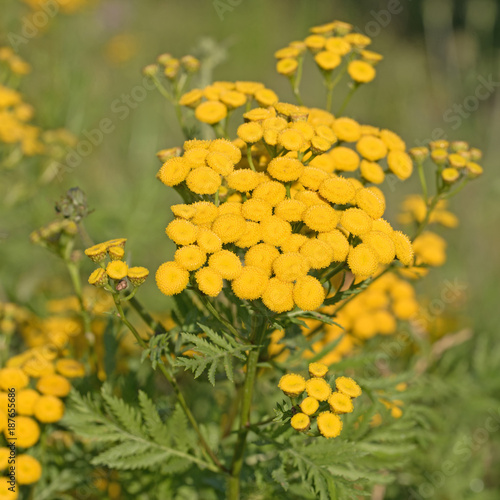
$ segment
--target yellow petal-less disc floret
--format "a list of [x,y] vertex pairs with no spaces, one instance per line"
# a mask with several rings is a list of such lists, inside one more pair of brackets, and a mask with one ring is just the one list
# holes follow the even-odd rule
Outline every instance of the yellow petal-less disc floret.
[[260,123],[256,122],[248,122],[239,126],[237,130],[237,134],[239,138],[248,144],[253,144],[257,142],[262,138],[263,134],[263,129]]
[[106,268],[106,272],[108,276],[112,279],[116,280],[120,280],[126,277],[128,272],[128,267],[126,263],[120,260],[109,262]]
[[413,264],[414,252],[413,247],[411,242],[407,235],[406,235],[400,231],[393,231],[392,236],[391,236],[395,245],[397,258],[406,266]]
[[395,244],[389,235],[380,231],[375,231],[373,230],[361,236],[364,243],[368,244],[375,253],[378,261],[382,264],[389,264],[394,260],[396,251]]
[[375,161],[379,160],[383,158],[387,155],[388,149],[386,145],[380,138],[370,135],[363,135],[357,143],[356,146],[357,151],[365,158],[370,161]]
[[325,242],[330,245],[333,251],[332,261],[337,262],[341,262],[345,261],[349,252],[349,244],[347,239],[343,233],[336,229],[330,232],[322,233],[318,233],[318,239]]
[[212,297],[216,297],[222,290],[223,286],[223,278],[219,273],[212,269],[208,267],[204,267],[196,272],[195,276],[198,286],[199,290],[207,295]]
[[215,194],[221,185],[221,176],[211,168],[207,166],[201,166],[190,171],[186,178],[186,184],[191,192],[202,195],[209,194]]
[[52,374],[41,377],[38,381],[36,387],[39,392],[45,395],[57,396],[58,397],[64,397],[68,395],[71,389],[71,385],[69,381],[64,377],[56,374]]
[[320,401],[326,401],[330,395],[332,391],[330,386],[324,378],[316,377],[306,380],[306,390],[309,396],[314,398]]
[[227,178],[227,184],[229,188],[233,189],[242,193],[248,192],[254,190],[262,182],[262,176],[250,169],[239,169],[230,174]]
[[395,133],[386,129],[380,130],[380,137],[385,143],[389,150],[394,151],[392,150],[405,151],[406,149],[406,145],[404,141]]
[[337,53],[327,50],[319,52],[315,55],[314,59],[316,63],[322,70],[327,71],[331,71],[340,65],[341,61],[341,56]]
[[266,288],[262,296],[262,300],[265,306],[272,311],[277,313],[281,313],[292,310],[294,308],[293,293],[293,284],[289,282],[284,282],[276,278],[271,278],[268,283]]
[[351,413],[354,409],[352,399],[347,395],[340,392],[333,392],[328,399],[328,403],[330,406],[331,411],[337,414]]
[[278,249],[272,245],[265,243],[260,243],[250,248],[245,255],[245,264],[248,266],[258,267],[264,270],[269,276],[271,275],[273,262],[281,255]]
[[357,236],[369,232],[372,228],[372,219],[365,211],[360,208],[349,208],[343,212],[340,220],[341,226],[351,233]]
[[145,281],[149,274],[149,270],[147,268],[140,266],[136,266],[128,269],[127,276],[131,283],[136,287],[142,285]]
[[318,416],[317,421],[318,429],[323,436],[327,438],[334,438],[339,436],[341,432],[343,425],[341,420],[337,415],[330,412],[323,412]]
[[196,107],[195,114],[196,119],[203,123],[213,125],[219,122],[224,119],[227,115],[227,107],[222,103],[218,101],[207,101],[200,104]]
[[273,263],[273,269],[276,276],[281,280],[287,282],[292,282],[306,275],[310,268],[309,263],[305,257],[299,253],[284,253],[275,259]]
[[236,279],[241,273],[242,265],[240,260],[236,254],[228,250],[222,250],[210,256],[209,261],[209,267],[220,274],[224,279],[231,280]]
[[195,242],[197,237],[198,229],[195,225],[188,221],[180,219],[175,219],[167,225],[166,232],[167,236],[178,245],[189,245]]
[[303,213],[307,208],[305,204],[297,200],[286,199],[282,201],[275,207],[274,214],[284,220],[290,222],[294,222],[301,221]]
[[276,246],[278,246],[291,234],[292,230],[290,223],[276,216],[271,216],[263,219],[260,223],[261,233],[261,237],[264,242]]
[[335,134],[339,140],[347,142],[355,142],[359,140],[361,136],[361,128],[358,122],[350,118],[345,117],[341,117],[336,119],[332,125],[332,129]]
[[343,376],[337,378],[335,382],[337,391],[338,391],[352,398],[355,398],[363,394],[360,387],[352,378]]
[[218,235],[209,229],[204,228],[200,228],[197,234],[196,241],[201,250],[207,253],[214,253],[220,251],[222,248],[222,241]]
[[351,61],[348,66],[348,73],[355,82],[360,83],[366,83],[370,82],[375,78],[376,74],[376,70],[372,65],[367,62],[360,60]]
[[382,199],[374,192],[372,188],[360,188],[356,193],[355,198],[355,202],[357,206],[363,210],[373,219],[378,219],[382,217],[384,213],[385,209],[385,200]]
[[365,160],[362,160],[360,164],[360,172],[363,178],[372,183],[377,184],[381,184],[385,179],[385,174],[382,168],[378,163]]
[[107,249],[110,259],[113,260],[119,260],[123,259],[124,255],[124,248],[119,246],[111,246]]
[[322,363],[316,362],[314,362],[309,364],[308,369],[310,377],[321,378],[325,376],[328,371],[328,366]]
[[260,298],[265,290],[269,281],[267,272],[260,268],[252,266],[245,266],[238,277],[232,283],[232,289],[236,296],[242,299],[253,300]]
[[[32,484],[37,482],[41,477],[42,471],[42,467],[39,461],[35,458],[26,454],[22,454],[16,457],[16,479],[19,484],[24,485]],[[8,497],[1,496],[0,498],[4,498],[8,499]]]
[[234,242],[241,238],[245,232],[246,228],[246,221],[243,216],[235,214],[224,214],[216,218],[212,225],[212,231],[220,238],[223,243],[227,243]]
[[17,391],[15,405],[16,413],[20,415],[33,416],[34,406],[40,395],[36,390],[27,388]]
[[295,253],[299,252],[301,246],[307,241],[307,237],[305,235],[297,233],[293,233],[285,239],[283,243],[281,243],[280,247],[283,253]]
[[325,298],[325,290],[319,280],[318,280],[312,276],[304,276],[296,280],[293,292],[294,301],[299,308],[305,311],[312,311],[318,309],[322,304]]
[[205,263],[206,259],[206,253],[202,251],[200,247],[196,245],[187,245],[189,246],[184,246],[177,249],[174,255],[174,259],[177,264],[184,269],[189,271],[193,271],[198,269]]
[[349,181],[343,177],[330,177],[321,183],[319,189],[319,193],[327,200],[334,204],[346,204],[352,201],[355,196],[355,189]]
[[202,166],[205,166],[206,162],[206,158],[208,154],[208,150],[205,148],[194,148],[185,152],[182,158],[190,167],[192,169]]
[[101,244],[94,245],[88,248],[84,251],[85,255],[89,257],[92,261],[96,262],[100,262],[106,258],[107,246],[103,243],[99,243]]
[[175,157],[166,161],[160,169],[157,176],[162,183],[168,186],[172,187],[177,185],[184,181],[190,171],[191,167],[189,163],[185,159],[181,157]]
[[288,128],[279,132],[277,140],[278,144],[288,151],[299,151],[305,147],[306,141],[303,135],[299,130],[292,128]]
[[301,432],[305,431],[309,428],[310,424],[310,418],[307,414],[299,412],[292,417],[290,423],[292,427],[296,430]]
[[328,173],[323,170],[313,167],[306,167],[303,171],[299,178],[299,182],[306,188],[315,191],[317,191],[322,183],[324,181],[329,178]]
[[159,289],[162,293],[168,296],[175,295],[183,291],[187,286],[189,282],[189,272],[181,267],[175,262],[167,262],[160,265],[156,273],[156,282]]
[[397,150],[393,150],[388,153],[387,159],[387,163],[390,169],[400,180],[404,180],[408,179],[411,175],[413,171],[413,164],[410,156],[406,152]]
[[307,415],[312,415],[317,411],[319,407],[319,403],[318,400],[313,397],[309,396],[308,396],[300,403],[300,407],[303,413]]
[[108,276],[106,272],[103,268],[96,268],[91,274],[88,279],[89,284],[94,286],[101,287],[107,284],[108,282]]
[[[208,148],[210,152],[216,152],[224,154],[229,157],[234,165],[238,163],[241,159],[241,152],[239,148],[235,146],[232,142],[227,139],[220,138],[209,142]],[[207,159],[208,161],[208,154]]]
[[329,266],[333,259],[333,250],[328,243],[316,238],[310,238],[300,247],[300,252],[308,261],[312,269],[323,269]]
[[286,157],[278,157],[280,158],[275,158],[269,162],[267,171],[270,176],[282,182],[288,182],[298,180],[304,169],[304,165],[299,160]]
[[235,109],[242,106],[246,103],[247,99],[246,95],[242,93],[235,90],[228,90],[220,93],[220,98],[219,96],[220,101],[226,105],[230,109]]
[[260,228],[259,223],[250,221],[246,221],[246,226],[245,233],[234,243],[237,247],[242,248],[247,248],[252,247],[256,245],[261,241]]
[[377,270],[379,262],[376,254],[369,245],[362,243],[350,250],[347,260],[348,265],[354,275],[364,277],[372,276]]
[[273,90],[263,88],[255,92],[254,97],[258,104],[263,107],[272,106],[277,103],[279,99],[277,94]]
[[335,166],[335,170],[346,171],[354,171],[359,167],[360,159],[357,153],[351,149],[343,146],[339,146],[334,148],[333,148],[329,154],[333,161]]
[[222,152],[212,151],[207,155],[206,160],[206,164],[216,172],[222,176],[226,176],[230,174],[234,169],[234,164],[230,157]]
[[59,421],[63,417],[64,413],[64,404],[58,397],[47,395],[49,396],[41,396],[35,404],[34,409],[34,414],[36,418],[39,422],[46,423],[54,423]]
[[273,207],[285,199],[286,195],[286,187],[282,183],[275,181],[267,181],[260,184],[253,190],[252,195],[253,198],[263,199],[273,206]]
[[40,429],[36,421],[30,417],[24,416],[18,416],[14,419],[15,425],[13,428],[15,436],[11,434],[8,429],[4,429],[4,434],[7,439],[17,438],[16,443],[17,447],[23,448],[27,448],[31,447],[38,442],[40,435]]
[[329,51],[333,52],[341,56],[348,54],[351,50],[351,44],[342,37],[331,37],[326,40],[325,48]]
[[305,379],[300,375],[292,373],[281,376],[280,380],[278,385],[279,389],[283,391],[287,396],[292,397],[296,397],[300,395],[305,391],[306,387],[306,383]]
[[330,206],[325,204],[323,205],[314,205],[308,208],[303,214],[303,221],[312,230],[320,232],[327,232],[335,229],[340,220],[341,213],[335,210]]
[[243,203],[242,208],[242,216],[249,220],[258,222],[267,217],[271,216],[273,207],[268,203],[264,200],[258,199],[256,198],[252,198]]
[[20,368],[10,367],[0,369],[0,388],[5,391],[11,388],[13,388],[17,390],[22,389],[28,385],[29,381],[29,377]]
[[441,175],[442,178],[445,182],[450,184],[455,182],[459,179],[460,175],[460,173],[456,168],[452,167],[449,167],[442,170]]

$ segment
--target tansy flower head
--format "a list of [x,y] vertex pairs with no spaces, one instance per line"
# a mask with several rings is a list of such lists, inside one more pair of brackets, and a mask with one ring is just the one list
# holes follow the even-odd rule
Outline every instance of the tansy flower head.
[[280,74],[288,77],[293,76],[296,72],[298,68],[298,62],[296,58],[287,57],[279,60],[276,65],[276,71]]
[[372,219],[365,211],[360,208],[349,208],[342,213],[340,220],[341,226],[351,233],[355,235],[361,235],[368,232],[372,229]]
[[262,300],[265,306],[272,311],[277,313],[281,313],[292,310],[294,308],[293,293],[293,284],[288,282],[284,282],[276,278],[271,278],[268,282],[267,286],[262,296]]
[[364,243],[368,244],[375,253],[378,261],[382,264],[390,264],[394,259],[396,250],[395,245],[390,236],[383,232],[373,230],[361,236]]
[[229,91],[224,91],[220,93],[220,101],[226,105],[230,109],[235,109],[242,106],[246,103],[247,99],[246,95],[242,93],[235,90],[227,90]]
[[328,403],[332,412],[339,414],[346,413],[351,413],[354,409],[351,397],[347,395],[340,392],[333,392],[328,399]]
[[253,190],[262,182],[262,176],[250,169],[239,169],[230,174],[227,178],[227,184],[229,188],[233,189],[242,193],[248,192]]
[[326,50],[317,53],[314,58],[315,62],[322,70],[327,71],[331,71],[339,66],[341,62],[341,58],[339,54],[328,50]]
[[230,213],[218,216],[212,224],[212,231],[220,238],[223,243],[228,243],[237,241],[245,233],[246,225],[245,219],[240,215]]
[[175,262],[181,267],[189,271],[193,271],[198,269],[205,263],[206,259],[206,254],[202,251],[200,247],[196,245],[187,245],[189,246],[184,246],[177,249],[174,256]]
[[276,246],[278,246],[291,234],[292,230],[290,223],[276,216],[270,216],[263,219],[260,223],[261,233],[261,237],[264,242]]
[[453,183],[458,180],[460,176],[460,172],[455,168],[451,167],[449,167],[442,170],[441,175],[444,181],[449,184]]
[[241,274],[242,266],[241,262],[237,255],[228,250],[222,250],[210,256],[209,261],[209,267],[221,275],[224,279],[231,280],[236,279]]
[[324,47],[326,42],[326,38],[324,36],[320,35],[311,35],[307,37],[304,41],[308,49],[314,52],[316,52],[320,50]]
[[39,422],[46,423],[54,423],[59,421],[63,417],[64,411],[64,405],[62,401],[58,398],[54,396],[49,395],[47,396],[41,396],[37,401],[34,406],[34,413],[35,417]]
[[296,397],[300,395],[305,391],[306,387],[306,380],[300,375],[291,373],[282,376],[279,382],[278,386],[287,396],[292,397]]
[[329,266],[333,258],[333,249],[325,242],[316,238],[310,238],[300,247],[300,252],[308,261],[312,269],[323,269]]
[[96,268],[91,274],[88,279],[88,283],[91,285],[98,286],[96,287],[101,287],[105,286],[108,282],[108,276],[106,272],[103,268]]
[[188,221],[180,219],[175,219],[167,226],[166,231],[167,236],[178,245],[190,245],[196,241],[198,229],[195,225]]
[[236,296],[242,299],[251,300],[255,300],[262,296],[268,284],[268,273],[259,267],[248,266],[244,266],[238,278],[234,279],[232,283],[232,289]]
[[260,227],[259,223],[251,221],[246,221],[246,226],[245,233],[234,243],[237,247],[242,248],[247,248],[252,247],[258,244],[261,240]]
[[46,375],[40,378],[37,383],[36,387],[39,392],[45,395],[49,395],[53,396],[64,397],[68,395],[71,389],[71,385],[68,380],[64,377],[60,375],[54,374]]
[[222,241],[218,235],[212,231],[208,229],[204,228],[200,228],[198,232],[196,237],[196,241],[201,250],[207,253],[214,253],[220,251],[222,248]]
[[241,153],[240,149],[235,146],[232,142],[226,139],[219,138],[212,141],[210,141],[208,148],[210,152],[216,152],[224,154],[228,156],[231,160],[233,164],[237,164],[241,159]]
[[334,204],[346,204],[352,201],[355,196],[355,190],[351,183],[346,179],[342,177],[330,177],[322,182],[319,187],[319,193],[327,200]]
[[360,83],[366,83],[370,82],[375,78],[376,74],[376,70],[372,65],[365,61],[361,60],[351,61],[348,66],[348,73],[355,82]]
[[162,293],[169,296],[177,294],[183,291],[187,286],[189,282],[189,272],[181,267],[175,262],[168,262],[161,264],[156,273],[156,282],[159,289]]
[[354,171],[358,168],[360,160],[356,152],[346,147],[342,146],[334,147],[329,154],[333,161],[335,166],[335,170],[348,171]]
[[368,188],[362,188],[357,191],[355,197],[355,202],[357,206],[363,210],[373,219],[377,219],[383,216],[385,209],[385,200],[381,199],[372,189]]
[[321,205],[328,205],[318,194],[318,193],[313,191],[303,189],[305,190],[300,190],[296,192],[294,196],[294,200],[299,201],[306,205],[308,207],[316,206]]
[[267,181],[258,185],[253,191],[252,196],[254,198],[262,199],[266,201],[272,206],[276,206],[280,202],[285,199],[286,195],[286,190],[285,186],[281,183],[276,181]]
[[106,257],[107,248],[105,244],[104,243],[100,243],[100,244],[95,245],[88,248],[84,251],[85,255],[89,257],[92,261],[96,262],[100,262],[104,260]]
[[[270,176],[282,182],[288,182],[298,180],[304,169],[304,165],[299,160],[286,157],[278,157],[280,158],[275,158],[268,163],[267,171]],[[289,129],[289,130],[283,132],[294,132]]]
[[299,252],[300,247],[307,241],[307,237],[305,235],[297,233],[292,233],[281,243],[280,247],[283,253],[295,253]]
[[281,280],[287,282],[291,282],[305,276],[308,272],[310,268],[309,263],[305,257],[299,253],[284,253],[275,259],[273,263],[273,269],[276,276]]
[[412,161],[410,157],[406,152],[395,150],[390,151],[387,157],[387,163],[390,169],[400,180],[404,180],[408,179],[411,175],[413,170],[413,165]]
[[316,362],[312,363],[310,363],[308,368],[310,377],[320,378],[325,376],[328,371],[328,366],[322,363]]
[[312,276],[305,276],[298,278],[294,286],[293,297],[296,304],[299,308],[305,311],[312,311],[318,309],[325,299],[325,291],[319,280],[318,280]]
[[238,137],[248,144],[253,144],[257,142],[262,138],[263,134],[263,129],[260,123],[254,122],[248,122],[243,124],[238,127],[237,132]]
[[325,242],[332,248],[333,252],[332,261],[337,262],[341,262],[345,261],[349,252],[349,244],[347,239],[343,233],[336,229],[330,232],[322,233],[318,233],[318,239]]
[[327,232],[335,229],[340,219],[341,213],[335,210],[330,206],[325,204],[323,205],[314,205],[305,210],[303,214],[303,220],[308,227],[315,231],[322,232]]
[[478,164],[474,162],[467,162],[466,164],[467,174],[469,178],[475,178],[479,176],[483,173],[483,168]]
[[268,273],[271,276],[273,261],[280,256],[279,250],[275,247],[269,244],[265,243],[261,243],[251,247],[246,253],[245,256],[245,264],[248,266],[258,267],[262,269]]
[[338,391],[352,398],[355,398],[361,395],[362,392],[360,387],[352,378],[343,376],[337,378],[335,382],[337,390]]
[[360,172],[363,178],[370,182],[376,184],[382,184],[385,178],[385,174],[382,168],[378,163],[365,160],[362,160],[360,166]]
[[325,49],[329,51],[337,54],[341,56],[345,55],[351,51],[351,47],[350,43],[341,37],[331,37],[326,40]]
[[332,144],[333,143],[324,138],[319,136],[313,136],[311,140],[310,149],[311,147],[311,152],[317,155],[325,153],[331,148]]
[[322,378],[315,377],[306,381],[306,389],[309,396],[314,398],[319,401],[326,401],[331,394],[332,390],[329,384]]
[[275,215],[284,220],[290,222],[294,222],[302,220],[302,214],[306,209],[306,205],[298,200],[293,200],[287,199],[282,201],[276,206],[274,211]]
[[55,366],[57,371],[62,375],[67,378],[74,378],[83,377],[85,374],[85,368],[83,364],[76,360],[72,359],[57,359]]
[[207,295],[212,297],[216,297],[221,291],[223,287],[223,278],[219,273],[212,269],[208,267],[204,267],[196,272],[195,276],[199,290]]
[[300,403],[300,407],[303,413],[307,415],[312,415],[317,411],[319,407],[319,403],[317,399],[313,397],[309,396],[308,396]]
[[[20,415],[30,416],[33,415],[34,404],[39,399],[40,395],[37,391],[33,389],[28,388],[26,389],[22,389],[16,393],[16,413]],[[0,464],[0,470],[1,468],[1,462]]]
[[265,218],[271,216],[273,208],[269,203],[264,200],[259,199],[255,198],[252,198],[243,203],[242,208],[242,214],[245,218],[256,222],[260,221]]
[[189,190],[197,194],[203,195],[206,194],[215,194],[220,186],[221,184],[221,176],[211,168],[206,166],[202,166],[190,171],[186,178],[186,182]]
[[341,117],[336,119],[332,125],[332,129],[335,134],[339,140],[347,142],[355,142],[359,140],[361,136],[361,128],[358,122],[350,118],[345,117]]
[[279,99],[276,93],[269,89],[261,89],[255,92],[254,97],[257,102],[260,106],[273,106]]
[[253,121],[262,122],[262,121],[273,117],[274,115],[271,109],[264,108],[254,108],[247,112],[243,114],[244,121]]
[[36,421],[29,417],[25,416],[17,416],[15,419],[15,423],[14,430],[15,436],[9,433],[7,429],[4,429],[4,434],[7,439],[11,439],[13,437],[17,438],[16,443],[17,447],[23,448],[27,448],[31,447],[38,442],[40,435],[40,429]]
[[317,421],[318,429],[323,436],[327,438],[333,438],[337,437],[340,433],[342,429],[343,425],[341,419],[336,415],[327,411],[322,413],[318,416]]
[[205,148],[194,148],[185,152],[182,158],[187,162],[191,169],[202,166],[205,166],[205,161],[209,151]]
[[164,184],[171,187],[175,186],[179,184],[185,180],[189,172],[191,167],[189,163],[182,157],[175,157],[166,161],[160,169],[157,175],[160,181]]
[[222,103],[218,101],[207,101],[200,104],[196,107],[195,114],[196,119],[203,123],[213,125],[219,122],[224,119],[227,115],[227,107]]
[[410,266],[413,262],[414,252],[412,244],[408,236],[400,231],[393,231],[391,237],[395,245],[396,253],[396,257],[406,266]]
[[20,368],[10,367],[0,369],[0,389],[6,391],[10,388],[15,388],[13,389],[19,390],[27,386],[29,382],[29,377]]
[[[37,482],[41,477],[42,472],[42,468],[40,462],[35,458],[26,454],[22,454],[16,457],[16,479],[19,484],[24,485],[32,484]],[[10,497],[3,497],[8,500]],[[16,499],[17,497],[11,497]]]
[[123,259],[124,255],[124,248],[117,246],[111,246],[107,250],[111,260],[119,260]]
[[369,245],[362,243],[351,249],[347,260],[349,267],[354,275],[364,277],[372,276],[377,270],[379,262],[376,254]]
[[122,261],[117,260],[109,263],[106,268],[106,272],[108,276],[112,279],[116,280],[120,280],[126,277],[128,271],[128,267],[126,263]]
[[179,100],[179,105],[183,106],[195,108],[199,105],[203,97],[203,92],[199,89],[192,89],[192,90],[182,95]]
[[296,413],[291,419],[290,423],[293,428],[298,431],[305,431],[309,428],[310,424],[310,419],[308,415],[304,413]]
[[357,143],[356,146],[357,151],[365,158],[370,161],[376,161],[381,159],[385,157],[388,151],[386,144],[379,138],[371,135],[363,135]]

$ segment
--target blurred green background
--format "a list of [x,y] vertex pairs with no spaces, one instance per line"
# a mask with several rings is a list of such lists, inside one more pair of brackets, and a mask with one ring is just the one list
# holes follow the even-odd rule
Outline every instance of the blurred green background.
[[[275,90],[283,101],[294,102],[287,80],[276,73],[273,52],[293,40],[305,38],[310,26],[336,19],[345,20],[374,39],[371,48],[385,55],[375,81],[358,92],[345,114],[362,122],[394,130],[405,139],[409,147],[421,144],[436,134],[453,139],[464,139],[484,150],[485,176],[468,186],[451,205],[462,221],[458,229],[444,231],[450,247],[447,266],[437,270],[419,286],[430,298],[439,297],[445,278],[467,284],[468,303],[459,305],[466,322],[477,328],[496,325],[500,261],[497,257],[500,183],[498,171],[500,108],[499,86],[500,4],[494,0],[427,0],[335,1],[193,0],[182,2],[151,0],[95,0],[74,15],[58,13],[37,35],[18,46],[19,53],[33,65],[33,72],[25,78],[22,89],[27,101],[37,105],[36,123],[45,128],[66,127],[81,138],[97,127],[102,119],[109,118],[114,127],[79,165],[40,189],[35,197],[3,204],[0,225],[0,297],[35,304],[46,295],[63,295],[69,291],[61,262],[42,249],[29,244],[29,233],[54,217],[54,203],[68,188],[79,186],[87,193],[90,206],[95,210],[87,220],[87,229],[95,242],[117,237],[127,237],[130,262],[155,270],[158,264],[172,257],[173,248],[163,231],[171,216],[169,205],[178,200],[174,193],[154,179],[160,165],[155,156],[156,150],[181,144],[182,138],[172,109],[157,91],[136,90],[143,85],[142,67],[154,61],[159,53],[210,55],[215,80],[259,80]],[[21,34],[28,7],[20,1],[3,0],[0,28],[1,43],[8,44],[10,34]],[[310,63],[306,68],[302,92],[307,106],[324,106],[324,94],[317,69]],[[1,179],[17,194],[39,174],[29,162]],[[387,218],[396,224],[396,212],[405,194],[419,189],[416,183],[408,182],[385,190],[389,200]],[[144,286],[143,297],[159,311],[166,306],[152,279]],[[493,82],[485,98],[471,112],[457,107],[471,104],[482,79]],[[122,99],[131,94],[142,97],[123,109]],[[84,273],[91,272],[92,264],[85,262]]]

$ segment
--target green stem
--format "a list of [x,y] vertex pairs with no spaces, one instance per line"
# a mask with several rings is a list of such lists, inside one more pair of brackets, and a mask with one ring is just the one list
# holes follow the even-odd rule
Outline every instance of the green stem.
[[430,219],[430,217],[437,204],[441,198],[441,195],[437,194],[432,200],[430,204],[427,209],[427,211],[425,217],[418,227],[416,232],[412,238],[412,242],[419,236],[428,224]]
[[360,85],[359,83],[353,83],[351,90],[349,92],[343,102],[336,115],[336,116],[340,116],[344,111],[353,95],[357,89]]
[[252,169],[255,173],[256,169],[254,165],[251,150],[251,146],[249,145],[247,145],[247,159],[251,169]]
[[428,201],[428,191],[427,184],[423,167],[423,162],[419,160],[417,160],[417,166],[421,185],[424,199],[427,205]]
[[299,105],[303,105],[303,101],[300,92],[300,85],[302,76],[303,66],[303,62],[304,58],[300,57],[298,62],[298,66],[297,73],[290,80],[292,87],[293,92],[297,101]]
[[336,274],[344,268],[345,264],[345,262],[342,262],[339,264],[331,270],[320,280],[322,284],[323,284],[330,279]]
[[254,323],[252,327],[252,339],[257,347],[251,350],[247,357],[246,374],[243,390],[237,441],[235,447],[231,467],[230,475],[227,486],[227,500],[238,500],[240,497],[240,477],[243,464],[247,437],[250,426],[250,414],[252,399],[256,377],[259,357],[262,348],[261,344],[267,329],[267,321],[262,319],[262,325],[258,325],[259,318],[254,316]]
[[243,341],[246,341],[228,320],[220,315],[220,314],[215,308],[208,298],[200,294],[198,294],[200,298],[208,310],[212,315],[216,319],[226,327],[231,334],[232,334],[237,338]]
[[[174,376],[169,373],[167,369],[163,364],[158,364],[160,370],[172,387],[176,395],[178,401],[190,423],[197,435],[201,445],[217,468],[224,472],[229,472],[219,460],[206,441],[199,427],[197,422],[189,408],[178,384]],[[148,345],[144,339],[140,335],[134,326],[127,319],[121,305],[119,295],[115,293],[113,296],[116,308],[118,312],[120,319],[125,326],[129,329],[136,339],[139,345],[144,349],[148,349]]]

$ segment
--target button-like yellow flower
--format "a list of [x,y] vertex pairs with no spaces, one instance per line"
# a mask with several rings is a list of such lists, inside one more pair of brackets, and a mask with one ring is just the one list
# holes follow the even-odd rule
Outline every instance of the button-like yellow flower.
[[160,265],[156,273],[156,282],[159,289],[162,293],[169,296],[178,294],[186,288],[189,282],[189,272],[182,268],[175,262],[167,262]]
[[300,395],[305,391],[306,387],[306,380],[300,375],[291,373],[282,376],[279,382],[278,386],[287,396],[292,397],[296,397]]
[[106,272],[108,276],[112,279],[116,280],[120,280],[126,277],[128,272],[128,267],[126,263],[120,260],[109,262],[106,268]]
[[218,123],[224,119],[227,115],[227,107],[222,103],[218,101],[207,101],[200,104],[196,107],[195,114],[196,119],[203,123],[214,125]]

